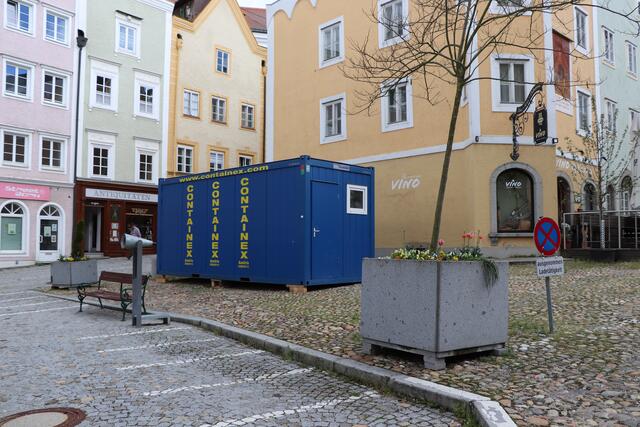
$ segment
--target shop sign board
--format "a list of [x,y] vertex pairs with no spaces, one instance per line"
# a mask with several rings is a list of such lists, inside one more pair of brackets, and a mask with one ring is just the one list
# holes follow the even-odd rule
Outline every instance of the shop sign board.
[[34,200],[49,201],[51,197],[51,192],[50,187],[25,184],[9,183],[0,183],[0,198],[9,199]]
[[86,188],[85,193],[85,197],[90,198],[117,200],[151,203],[157,203],[158,199],[158,194],[132,192],[103,189]]
[[547,142],[548,136],[548,129],[547,112],[546,108],[542,108],[535,111],[533,120],[534,128],[534,140],[536,145],[543,144]]

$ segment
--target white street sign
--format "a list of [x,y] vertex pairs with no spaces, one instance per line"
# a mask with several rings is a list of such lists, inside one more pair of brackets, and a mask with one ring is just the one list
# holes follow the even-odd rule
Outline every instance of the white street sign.
[[536,259],[537,273],[538,277],[543,277],[560,276],[564,275],[564,262],[563,257],[557,256],[559,257],[540,257]]

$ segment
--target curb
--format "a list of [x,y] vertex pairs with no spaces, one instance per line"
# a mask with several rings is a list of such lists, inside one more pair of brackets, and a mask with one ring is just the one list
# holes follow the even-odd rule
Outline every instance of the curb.
[[[217,334],[298,362],[324,370],[334,372],[361,383],[381,389],[391,390],[398,395],[432,402],[452,411],[464,408],[472,413],[482,427],[515,427],[516,425],[499,403],[483,396],[373,366],[350,359],[325,353],[275,338],[204,318],[167,312],[171,320],[211,331]],[[77,299],[58,295],[50,295],[43,292],[46,296],[77,302]],[[121,307],[103,303],[104,308],[121,311]],[[83,302],[85,304],[99,307],[99,303]]]

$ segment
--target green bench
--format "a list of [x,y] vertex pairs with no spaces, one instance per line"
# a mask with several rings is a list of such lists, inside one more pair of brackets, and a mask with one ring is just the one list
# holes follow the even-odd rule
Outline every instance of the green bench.
[[[122,321],[124,321],[128,306],[132,304],[132,284],[133,278],[132,274],[103,271],[100,274],[96,290],[90,290],[96,284],[83,284],[77,287],[78,297],[80,304],[80,311],[81,313],[84,299],[88,297],[97,298],[102,310],[103,306],[102,300],[106,300],[119,301],[122,308]],[[147,314],[145,303],[145,299],[146,287],[150,276],[144,275],[142,278],[142,304],[143,314]],[[120,288],[119,292],[106,290],[101,287],[104,282],[120,283]],[[129,287],[124,286],[129,284]]]

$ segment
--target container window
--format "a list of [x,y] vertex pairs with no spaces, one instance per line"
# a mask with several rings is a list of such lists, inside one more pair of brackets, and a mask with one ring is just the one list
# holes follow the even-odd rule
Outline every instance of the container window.
[[347,185],[347,213],[352,214],[367,215],[367,187],[354,185]]

